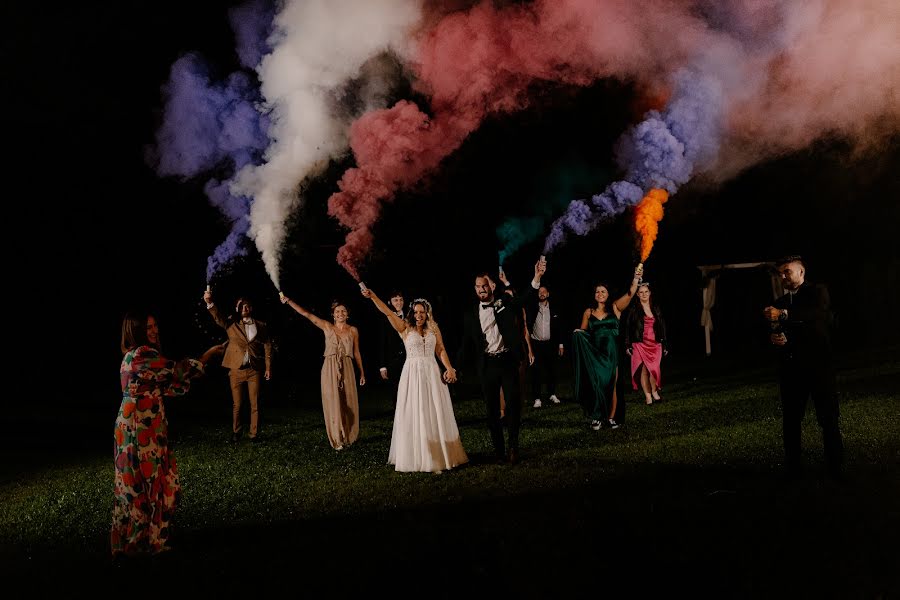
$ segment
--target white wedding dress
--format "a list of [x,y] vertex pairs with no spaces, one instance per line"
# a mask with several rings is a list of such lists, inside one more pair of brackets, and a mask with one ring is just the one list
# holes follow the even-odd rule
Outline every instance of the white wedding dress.
[[406,472],[439,472],[468,462],[468,458],[463,448],[453,410],[448,387],[443,381],[435,356],[436,338],[433,332],[428,330],[423,338],[414,328],[409,328],[403,333],[406,352],[406,360],[400,377],[388,464],[394,464],[397,471]]

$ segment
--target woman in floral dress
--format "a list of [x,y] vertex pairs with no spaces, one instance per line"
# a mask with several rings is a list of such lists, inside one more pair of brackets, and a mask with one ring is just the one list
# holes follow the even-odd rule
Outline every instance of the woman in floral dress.
[[122,348],[124,355],[120,370],[123,398],[114,429],[114,456],[115,460],[114,499],[111,534],[111,548],[113,556],[146,553],[155,554],[169,549],[170,525],[180,494],[180,487],[175,460],[168,447],[167,422],[162,398],[186,394],[191,379],[203,374],[205,362],[225,349],[220,345],[210,348],[199,360],[189,359],[178,362],[166,359],[159,351],[159,330],[153,315],[130,313],[122,322]]

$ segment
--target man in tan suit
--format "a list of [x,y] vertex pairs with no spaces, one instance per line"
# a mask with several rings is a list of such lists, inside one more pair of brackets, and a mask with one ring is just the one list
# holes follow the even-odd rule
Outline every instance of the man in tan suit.
[[246,298],[239,298],[236,305],[237,318],[226,320],[213,302],[211,292],[207,290],[204,294],[204,300],[212,317],[217,324],[225,329],[228,336],[228,342],[222,363],[228,369],[233,400],[233,432],[231,441],[236,442],[240,439],[242,431],[240,412],[245,384],[247,389],[250,405],[250,419],[249,440],[256,441],[258,432],[258,401],[260,378],[261,372],[268,381],[271,375],[271,343],[266,324],[252,317],[252,305]]

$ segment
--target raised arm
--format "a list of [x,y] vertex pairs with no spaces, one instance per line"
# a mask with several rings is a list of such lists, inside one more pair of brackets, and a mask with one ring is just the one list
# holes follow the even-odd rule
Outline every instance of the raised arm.
[[534,290],[538,290],[539,289],[542,276],[545,274],[547,267],[547,262],[543,259],[539,259],[536,263],[534,269],[534,277],[531,285]]
[[[537,301],[537,292],[541,285],[541,279],[546,271],[547,265],[545,260],[539,260],[535,263],[534,270],[534,276],[529,286],[523,289],[516,295],[512,295],[512,306],[523,307],[528,303]],[[502,282],[508,286],[508,280],[505,274],[501,270],[502,278]]]
[[331,327],[331,323],[316,316],[296,303],[285,295],[282,299],[282,303],[288,305],[298,313],[306,318],[323,331],[328,331]]
[[436,338],[436,343],[435,352],[444,366],[446,370],[443,377],[447,383],[454,383],[457,379],[456,371],[452,366],[448,354],[444,345],[440,331],[435,327],[433,331]]
[[207,290],[203,294],[203,299],[207,306],[209,312],[215,323],[221,327],[227,329],[228,323],[218,310],[217,306],[214,304],[211,291]]
[[359,381],[359,386],[364,386],[366,381],[364,371],[359,345],[359,333],[357,327],[351,327],[350,329],[353,340],[353,355],[360,372]]
[[613,303],[613,309],[617,318],[621,316],[621,312],[627,307],[637,290],[643,270],[642,266],[640,264],[635,270],[631,285],[627,293],[622,296]]
[[387,318],[391,325],[398,333],[402,334],[407,329],[407,322],[400,318],[392,311],[388,307],[372,290],[367,288],[361,292],[362,296],[371,299],[380,312],[382,312]]

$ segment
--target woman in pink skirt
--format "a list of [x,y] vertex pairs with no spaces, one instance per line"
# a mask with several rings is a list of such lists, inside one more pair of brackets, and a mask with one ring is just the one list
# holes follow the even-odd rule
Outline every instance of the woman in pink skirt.
[[661,372],[660,367],[662,357],[667,354],[665,324],[658,306],[652,302],[649,283],[643,282],[639,284],[635,300],[629,309],[626,324],[626,338],[625,343],[626,351],[631,357],[631,366],[633,389],[638,390],[638,381],[645,395],[645,403],[649,405],[662,400],[659,394],[661,383]]

